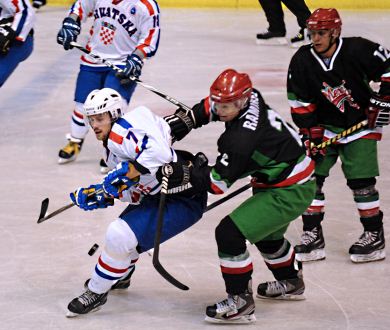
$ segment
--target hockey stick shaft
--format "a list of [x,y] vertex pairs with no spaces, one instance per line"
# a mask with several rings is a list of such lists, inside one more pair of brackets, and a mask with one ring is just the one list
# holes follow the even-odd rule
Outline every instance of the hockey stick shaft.
[[232,198],[245,191],[251,187],[251,183],[249,183],[245,185],[231,193],[220,199],[207,206],[207,207],[204,213],[205,213],[211,210],[216,207]]
[[360,129],[368,124],[368,120],[364,120],[343,131],[332,138],[317,145],[316,148],[319,149],[323,149],[334,143],[343,138],[347,136]]
[[163,168],[163,172],[162,185],[160,194],[160,198],[158,210],[157,222],[155,238],[154,245],[153,260],[152,258],[153,265],[163,278],[176,287],[182,290],[189,290],[189,287],[180,282],[167,272],[161,264],[159,260],[159,253],[162,231],[164,219],[164,211],[166,202],[166,198],[168,187],[168,180],[170,173],[169,167],[171,169],[170,165],[165,165]]
[[[146,84],[137,78],[135,77],[130,77],[131,80],[152,92],[161,97],[165,99],[176,106],[180,107],[186,111],[187,113],[192,110],[191,108],[172,97],[158,90],[154,87],[147,84]],[[79,44],[75,42],[71,42],[71,45],[76,48],[93,58],[101,62],[112,69],[117,72],[123,72],[123,70],[114,64],[107,60],[97,55],[92,53],[91,51]]]

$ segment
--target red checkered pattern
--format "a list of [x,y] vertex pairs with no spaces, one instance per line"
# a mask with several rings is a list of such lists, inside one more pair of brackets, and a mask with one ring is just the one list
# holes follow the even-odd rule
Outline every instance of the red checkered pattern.
[[100,32],[100,40],[106,45],[112,44],[115,32],[115,31],[103,26],[102,25]]

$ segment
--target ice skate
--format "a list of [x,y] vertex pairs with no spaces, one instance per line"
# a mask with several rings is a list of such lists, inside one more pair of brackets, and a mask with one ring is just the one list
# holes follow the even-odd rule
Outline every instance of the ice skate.
[[258,33],[256,37],[256,42],[257,44],[268,45],[285,45],[287,44],[287,40],[285,37],[285,33],[281,32],[273,32],[268,30],[262,33]]
[[326,258],[324,247],[325,247],[325,243],[322,231],[322,227],[320,226],[316,227],[309,231],[304,231],[301,237],[301,244],[295,246],[294,249],[296,256],[296,260],[303,262],[322,260]]
[[88,290],[78,297],[75,298],[69,303],[67,312],[66,317],[74,317],[92,312],[98,311],[106,302],[108,293],[98,294],[91,291],[87,289]]
[[378,231],[364,231],[357,242],[352,245],[349,250],[350,257],[352,262],[359,263],[375,261],[381,260],[385,259],[385,241],[383,228]]
[[267,282],[259,284],[257,291],[257,297],[265,299],[288,300],[304,300],[305,298],[303,294],[305,289],[305,287],[302,275],[302,271],[298,271],[298,277],[296,278],[289,279],[277,281]]
[[291,47],[296,48],[298,48],[306,44],[309,44],[311,40],[308,32],[307,29],[305,29],[301,28],[297,34],[292,38],[290,39],[290,43]]
[[59,157],[58,162],[59,164],[63,164],[71,162],[75,160],[80,152],[83,143],[83,139],[78,139],[73,137],[69,134],[67,135],[68,143],[64,148],[62,148],[59,152]]
[[228,295],[228,298],[206,308],[206,314],[205,321],[212,323],[241,324],[253,323],[257,320],[254,314],[255,308],[255,304],[253,298],[252,293],[245,291],[247,292],[237,295]]
[[[128,289],[130,285],[131,281],[131,277],[135,269],[134,267],[133,270],[123,278],[118,280],[111,286],[110,291],[116,291],[114,290],[122,291]],[[88,278],[84,284],[84,288],[87,290],[89,289],[88,286],[90,279],[89,280]]]
[[103,158],[101,159],[100,160],[100,164],[99,162],[100,169],[100,173],[104,175],[108,173],[110,170],[107,164]]

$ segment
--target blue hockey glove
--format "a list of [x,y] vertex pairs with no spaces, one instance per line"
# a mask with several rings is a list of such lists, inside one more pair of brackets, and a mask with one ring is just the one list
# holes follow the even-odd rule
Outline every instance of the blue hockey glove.
[[6,25],[1,25],[0,28],[0,54],[6,55],[8,52],[10,48],[10,46],[12,42],[16,37],[16,33],[10,26]]
[[70,197],[73,203],[77,205],[80,208],[86,211],[94,210],[100,208],[106,208],[110,206],[114,205],[114,199],[105,195],[102,183],[97,185],[92,185],[87,188],[79,188],[74,192],[70,193]]
[[114,198],[118,198],[121,192],[128,189],[138,181],[134,181],[128,178],[126,175],[129,171],[129,162],[121,162],[116,168],[110,171],[104,179],[103,184],[103,188],[106,193]]
[[57,36],[57,43],[63,45],[64,49],[68,50],[74,47],[70,45],[71,42],[75,42],[77,41],[77,37],[80,33],[81,32],[81,28],[80,23],[76,21],[72,18],[71,17],[67,17],[63,20],[63,24],[62,27],[58,33]]
[[127,57],[126,63],[126,67],[124,68],[122,72],[118,72],[116,75],[120,80],[121,85],[122,84],[127,84],[131,82],[130,76],[131,77],[133,77],[138,78],[141,74],[142,69],[143,65],[143,60],[137,55],[133,53]]

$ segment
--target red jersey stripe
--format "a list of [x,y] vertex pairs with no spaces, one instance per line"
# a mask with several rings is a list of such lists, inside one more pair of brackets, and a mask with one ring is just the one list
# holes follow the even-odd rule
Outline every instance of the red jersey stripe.
[[109,135],[109,139],[110,139],[115,142],[119,144],[122,144],[123,142],[123,137],[112,131],[111,131]]
[[147,8],[151,17],[152,16],[154,15],[154,10],[151,4],[146,0],[141,0],[141,1]]
[[297,107],[291,107],[291,113],[298,114],[305,114],[314,112],[316,109],[317,108],[315,104],[311,104],[307,106]]

